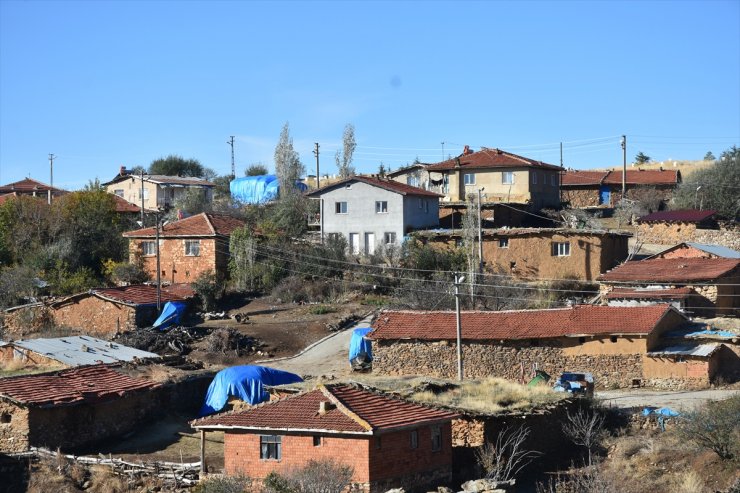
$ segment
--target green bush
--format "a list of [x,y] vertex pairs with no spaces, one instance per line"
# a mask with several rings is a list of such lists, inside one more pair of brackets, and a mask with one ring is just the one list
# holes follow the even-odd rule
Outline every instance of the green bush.
[[212,311],[216,309],[218,303],[223,296],[225,291],[224,282],[212,271],[208,271],[201,274],[192,285],[193,289],[201,303],[203,311]]
[[713,451],[724,460],[740,461],[740,395],[736,395],[726,400],[709,402],[703,407],[694,411],[685,413],[677,428],[678,433],[686,440]]

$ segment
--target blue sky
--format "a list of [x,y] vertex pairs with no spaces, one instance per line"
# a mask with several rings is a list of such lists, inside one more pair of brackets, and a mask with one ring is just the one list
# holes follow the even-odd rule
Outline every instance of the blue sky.
[[289,120],[295,146],[310,171],[314,170],[313,142],[321,143],[321,172],[335,173],[334,155],[347,122],[356,126],[355,165],[360,172],[376,172],[380,162],[395,169],[418,158],[429,163],[461,152],[463,145],[497,147],[547,162],[559,163],[559,142],[565,142],[565,166],[579,168],[621,165],[620,134],[627,134],[629,160],[640,150],[657,160],[701,158],[709,149],[716,154],[740,141],[740,1],[581,2],[264,2],[24,1],[0,0],[0,184],[30,176],[48,182],[48,153],[56,154],[54,184],[75,190],[96,177],[107,180],[122,166],[147,165],[154,159],[172,153],[195,159],[223,174],[230,172],[229,135],[235,135],[237,172],[257,161],[272,167],[273,150],[283,124]]

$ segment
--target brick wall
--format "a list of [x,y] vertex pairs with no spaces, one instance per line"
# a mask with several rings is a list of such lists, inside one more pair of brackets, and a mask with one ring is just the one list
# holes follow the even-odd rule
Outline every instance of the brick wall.
[[87,334],[95,336],[111,337],[118,331],[132,330],[136,328],[136,309],[132,307],[103,300],[91,295],[79,298],[75,298],[64,304],[53,307],[52,311],[55,325],[62,327],[69,327],[83,330]]
[[[195,281],[199,275],[210,270],[225,275],[224,261],[220,258],[226,254],[222,252],[217,253],[217,238],[169,238],[160,240],[160,260],[161,278],[163,282],[176,283],[189,283]],[[152,279],[156,279],[156,256],[142,256],[140,244],[143,241],[154,241],[150,239],[130,239],[129,244],[130,259],[139,257],[145,271],[149,273]],[[185,255],[185,240],[200,240],[200,256]],[[218,250],[228,250],[221,239],[218,243]]]

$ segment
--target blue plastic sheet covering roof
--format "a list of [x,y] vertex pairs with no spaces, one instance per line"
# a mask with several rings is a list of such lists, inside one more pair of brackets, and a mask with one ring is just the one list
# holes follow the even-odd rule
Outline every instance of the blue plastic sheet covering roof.
[[269,395],[264,386],[271,386],[294,383],[304,381],[301,377],[292,373],[276,369],[253,365],[246,365],[227,368],[218,372],[208,388],[204,404],[199,415],[203,416],[220,411],[226,404],[230,396],[234,396],[252,405],[269,400]]
[[361,353],[366,353],[368,356],[368,361],[372,361],[372,352],[371,341],[366,339],[363,337],[373,330],[369,326],[367,328],[358,328],[354,329],[351,337],[349,351],[349,360],[351,361]]
[[[232,198],[242,203],[251,204],[262,204],[277,199],[279,191],[279,183],[276,175],[261,175],[236,178],[230,182],[230,190]],[[307,190],[308,186],[298,180],[294,186],[302,192]]]
[[153,325],[153,327],[163,330],[173,325],[179,324],[182,313],[186,310],[187,304],[183,302],[167,302],[164,306],[160,315]]

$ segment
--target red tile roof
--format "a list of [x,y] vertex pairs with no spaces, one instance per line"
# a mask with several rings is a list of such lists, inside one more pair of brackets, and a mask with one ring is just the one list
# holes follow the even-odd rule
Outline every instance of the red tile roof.
[[609,173],[609,171],[586,171],[570,170],[561,175],[561,186],[597,185],[600,185]]
[[16,197],[18,195],[14,192],[9,192],[11,193],[7,193],[0,195],[0,204],[2,204],[8,200],[9,200]]
[[133,203],[117,195],[113,194],[112,195],[115,205],[115,211],[118,213],[139,213],[141,210],[140,206]]
[[[569,308],[537,310],[499,311],[466,311],[461,314],[462,337],[466,340],[508,340],[548,338],[585,335],[629,334],[649,334],[671,308],[665,304],[645,307],[621,307],[580,305]],[[373,325],[374,329],[367,337],[377,340],[414,339],[429,340],[445,340],[456,339],[455,312],[435,311],[383,311]]]
[[639,290],[633,289],[615,289],[609,292],[606,296],[607,299],[679,299],[683,299],[694,293],[693,289],[685,287],[684,288],[662,289]]
[[534,160],[497,149],[491,149],[483,147],[479,151],[466,154],[461,154],[460,156],[427,166],[427,171],[438,171],[455,169],[459,160],[461,168],[473,169],[527,167],[543,169],[562,170],[561,167]]
[[0,186],[0,194],[12,192],[16,192],[28,194],[35,192],[46,192],[50,190],[56,192],[66,193],[66,191],[26,177],[25,179],[15,182]]
[[[132,285],[122,287],[94,289],[90,293],[101,298],[108,299],[131,305],[147,305],[156,304],[156,286],[148,285]],[[194,292],[190,284],[174,284],[167,286],[163,286],[160,291],[161,302],[165,303],[169,301],[183,301],[194,296]]]
[[96,365],[71,369],[52,373],[20,376],[16,377],[0,378],[0,397],[26,406],[40,406],[47,407],[85,402],[95,402],[120,398],[131,392],[152,388],[158,386],[154,382],[133,378],[118,372],[105,365]]
[[357,181],[361,182],[403,195],[409,195],[435,197],[442,197],[442,195],[420,188],[398,182],[388,179],[356,175],[337,182],[335,182],[310,192],[306,195],[319,195],[328,190],[343,186],[348,183],[353,181]]
[[[216,213],[202,213],[187,218],[164,225],[159,233],[162,238],[175,237],[190,237],[194,236],[213,237],[218,235],[223,236],[229,236],[233,230],[245,225],[245,222],[240,219],[228,215]],[[124,237],[134,238],[147,237],[154,237],[156,233],[155,227],[150,227],[123,233]]]
[[[675,170],[627,170],[625,179],[627,184],[636,185],[678,185],[681,181],[681,176],[679,171]],[[622,181],[622,171],[610,171],[604,182],[606,184],[617,185],[621,185]]]
[[[168,185],[202,187],[215,187],[213,183],[201,178],[193,177],[186,177],[162,175],[152,175],[144,174],[144,181],[162,185]],[[102,185],[106,186],[130,179],[141,179],[140,175],[138,174],[128,172],[122,175],[120,174],[114,177],[111,181],[103,183]]]
[[[194,428],[235,428],[261,430],[290,431],[317,431],[333,433],[376,434],[387,431],[426,424],[446,422],[458,416],[454,413],[429,407],[379,393],[343,384],[321,386],[315,390],[280,400],[261,404],[245,411],[219,414],[197,420],[191,423]],[[329,402],[335,406],[323,415],[318,413],[320,402]]]
[[629,261],[600,276],[597,280],[608,282],[655,282],[684,283],[706,281],[711,281],[729,275],[740,266],[740,259],[714,258],[705,258],[696,257],[692,258],[652,258],[639,261]]
[[670,211],[662,211],[653,213],[640,217],[637,221],[638,223],[661,222],[674,222],[697,223],[701,222],[710,218],[717,213],[715,210],[672,210]]

